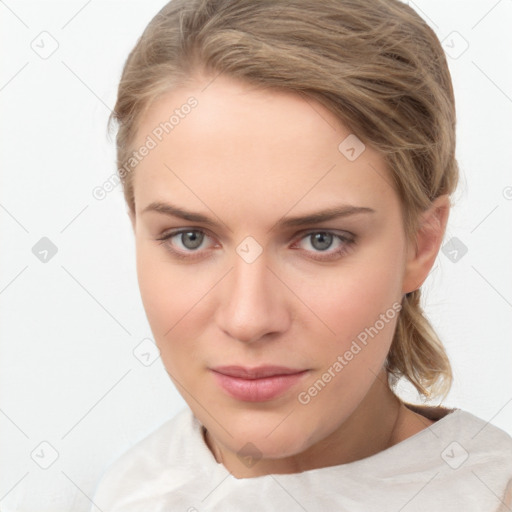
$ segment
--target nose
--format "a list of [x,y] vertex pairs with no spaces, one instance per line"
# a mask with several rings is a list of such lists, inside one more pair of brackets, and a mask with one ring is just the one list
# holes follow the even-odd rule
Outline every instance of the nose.
[[263,253],[255,262],[248,263],[235,254],[234,259],[234,268],[223,281],[219,308],[216,309],[216,322],[219,328],[232,338],[247,343],[252,343],[275,338],[277,334],[285,332],[289,327],[291,320],[291,313],[285,287],[272,270],[268,268],[269,263]]

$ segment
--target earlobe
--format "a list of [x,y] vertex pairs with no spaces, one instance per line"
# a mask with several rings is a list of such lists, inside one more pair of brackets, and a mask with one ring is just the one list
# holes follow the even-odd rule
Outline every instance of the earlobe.
[[449,195],[443,195],[438,197],[426,211],[422,214],[414,242],[413,240],[409,245],[403,283],[403,293],[409,293],[419,288],[426,279],[434,263],[440,248],[444,235],[449,216],[450,206]]

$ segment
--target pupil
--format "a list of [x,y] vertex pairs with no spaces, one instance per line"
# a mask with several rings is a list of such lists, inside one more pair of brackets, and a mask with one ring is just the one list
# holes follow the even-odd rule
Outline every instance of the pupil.
[[193,231],[187,232],[181,234],[181,240],[184,246],[189,249],[195,249],[200,246],[203,240],[203,235]]
[[329,248],[332,244],[333,236],[329,233],[320,232],[313,235],[312,242],[313,247],[318,250],[325,250]]

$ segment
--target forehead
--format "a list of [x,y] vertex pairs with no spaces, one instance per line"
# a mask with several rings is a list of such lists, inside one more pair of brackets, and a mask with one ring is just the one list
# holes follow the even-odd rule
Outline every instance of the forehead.
[[220,75],[212,81],[206,79],[169,92],[155,101],[140,123],[134,147],[139,148],[150,138],[155,145],[136,167],[133,186],[138,210],[152,200],[173,197],[179,188],[195,203],[199,197],[210,197],[213,190],[217,199],[286,206],[300,199],[302,206],[313,205],[320,199],[357,204],[370,201],[375,205],[396,200],[383,157],[370,146],[365,145],[324,106],[310,98],[295,93],[259,88]]

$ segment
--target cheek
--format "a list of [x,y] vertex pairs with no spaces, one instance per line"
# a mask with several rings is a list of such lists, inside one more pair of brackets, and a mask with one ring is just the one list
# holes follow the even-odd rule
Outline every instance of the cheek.
[[[367,265],[359,264],[329,274],[329,279],[325,279],[323,290],[304,286],[302,293],[308,293],[306,301],[322,320],[309,328],[309,347],[304,347],[308,352],[316,370],[313,376],[302,388],[297,398],[300,410],[313,433],[313,437],[306,442],[316,441],[328,434],[341,422],[350,415],[365,397],[380,371],[390,348],[400,309],[400,280],[397,276],[397,259],[389,258],[385,265]],[[320,427],[316,418],[323,418]]]
[[168,269],[164,263],[155,259],[150,248],[146,248],[142,244],[137,246],[137,272],[138,280],[141,296],[147,317],[157,339],[171,327],[175,315],[176,307],[179,303],[178,298],[182,291],[178,292],[179,286],[174,279],[171,286]]
[[355,258],[337,268],[325,269],[302,281],[298,293],[316,314],[318,326],[317,330],[324,333],[323,338],[332,346],[334,340],[338,340],[337,347],[341,348],[377,322],[385,314],[385,329],[379,321],[378,326],[385,336],[392,329],[391,322],[396,315],[397,302],[401,301],[401,260],[397,250],[390,248],[375,246],[374,250],[366,254],[364,258]]
[[[328,367],[349,350],[358,351],[352,344],[356,339],[362,348],[349,366],[353,368],[362,366],[378,369],[378,365],[385,357],[390,346],[395,323],[393,306],[400,294],[399,261],[396,239],[386,244],[376,244],[361,257],[355,257],[335,267],[324,267],[308,272],[291,267],[280,269],[285,282],[292,283],[299,302],[292,296],[289,303],[282,304],[296,320],[291,327],[294,331],[295,347],[317,369]],[[137,243],[137,271],[141,295],[147,317],[164,363],[169,371],[179,368],[179,363],[196,356],[201,361],[200,342],[207,330],[216,335],[214,320],[215,301],[217,296],[216,284],[223,275],[223,270],[217,266],[180,264],[170,261],[163,248],[141,238]],[[389,311],[384,322],[379,317]]]
[[184,359],[194,358],[199,349],[197,341],[201,339],[200,332],[206,328],[205,319],[212,316],[204,314],[205,308],[209,308],[210,297],[208,293],[219,279],[212,269],[205,268],[200,271],[192,266],[180,265],[170,261],[163,249],[141,241],[137,246],[137,272],[140,291],[145,312],[163,361],[168,370],[178,371]]
[[385,243],[376,244],[361,257],[350,260],[335,269],[326,269],[323,275],[319,273],[302,282],[299,293],[317,316],[307,328],[310,347],[304,347],[317,370],[303,390],[302,404],[308,403],[311,411],[316,410],[318,414],[331,403],[343,403],[349,410],[362,400],[381,368],[389,351],[401,307],[401,276],[400,267],[403,263],[399,251],[400,245],[396,239]]
[[160,346],[180,325],[180,319],[184,318],[193,305],[193,300],[198,293],[198,280],[192,278],[180,268],[174,268],[166,258],[164,252],[160,247],[156,248],[142,242],[137,246],[137,269],[138,281],[142,300],[147,317],[161,351],[164,347]]

